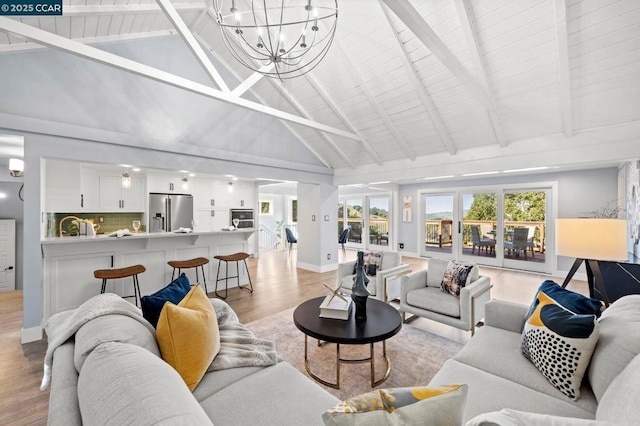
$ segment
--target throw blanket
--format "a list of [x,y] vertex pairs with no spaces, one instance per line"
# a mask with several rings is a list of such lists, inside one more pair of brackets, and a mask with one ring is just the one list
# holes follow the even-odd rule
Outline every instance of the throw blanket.
[[143,317],[140,309],[113,293],[103,293],[95,296],[88,300],[75,310],[64,311],[54,315],[47,320],[45,324],[44,329],[48,337],[48,346],[45,354],[44,363],[44,375],[41,386],[41,390],[45,390],[49,385],[51,378],[51,368],[53,360],[53,354],[56,348],[64,343],[72,336],[86,323],[93,319],[101,316],[114,314],[125,315],[137,320],[148,328],[151,333],[155,336],[155,330],[151,324]]
[[[252,332],[240,323],[235,313],[227,303],[217,299],[210,299],[216,313],[219,326],[221,346],[220,351],[208,369],[210,371],[249,366],[268,366],[273,365],[282,360],[276,351],[274,342],[256,338]],[[113,293],[105,293],[93,297],[74,310],[65,311],[54,315],[47,320],[44,327],[48,337],[48,345],[44,361],[44,375],[41,386],[41,390],[45,390],[49,385],[51,378],[51,368],[55,349],[69,339],[85,324],[95,318],[105,315],[125,315],[137,320],[148,328],[155,337],[155,329],[142,315],[141,310]]]
[[210,299],[217,316],[219,327],[221,347],[219,352],[209,367],[207,372],[231,368],[253,366],[270,366],[282,361],[281,357],[277,354],[274,342],[256,337],[250,330],[240,323],[235,313],[229,305],[220,299]]

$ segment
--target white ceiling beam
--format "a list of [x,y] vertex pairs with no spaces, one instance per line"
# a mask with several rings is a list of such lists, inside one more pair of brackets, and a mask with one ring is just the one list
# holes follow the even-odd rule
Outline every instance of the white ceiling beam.
[[[91,44],[105,42],[119,41],[132,40],[144,38],[145,39],[150,38],[171,36],[176,34],[176,30],[160,30],[158,31],[117,35],[115,35],[81,38],[74,39],[74,41],[84,44]],[[11,52],[16,52],[41,49],[43,49],[47,47],[33,42],[26,41],[22,43],[6,44],[0,44],[0,53]]]
[[[288,121],[281,120],[282,123],[301,143],[329,169],[334,169],[333,165],[308,142]],[[242,77],[231,67],[226,62],[200,35],[196,34],[195,37],[203,46],[205,46],[218,62],[238,80],[242,80]],[[252,94],[261,102],[266,105],[265,100],[256,92],[252,89]]]
[[268,72],[274,67],[273,63],[270,63],[260,68],[260,70],[255,72],[249,77],[238,85],[232,92],[232,95],[239,97],[252,87],[257,82],[264,77],[264,72]]
[[[279,80],[273,79],[268,79],[275,85],[283,96],[304,116],[310,119],[312,119],[311,115],[308,112],[282,84]],[[351,168],[355,168],[355,165],[349,156],[347,156],[334,139],[325,133],[320,132],[320,134],[329,144],[334,150]]]
[[558,48],[559,71],[560,89],[560,97],[563,122],[563,130],[566,137],[574,137],[574,131],[573,112],[571,90],[571,82],[569,62],[568,43],[567,18],[566,0],[554,0],[555,23]]
[[[110,15],[133,14],[153,13],[154,12],[160,13],[161,10],[156,3],[149,3],[147,4],[130,4],[108,5],[64,5],[64,17],[94,15]],[[205,10],[206,6],[206,2],[192,2],[188,3],[175,3],[174,8],[179,11],[186,11]]]
[[222,91],[227,93],[231,91],[222,77],[218,72],[207,55],[194,37],[190,30],[174,7],[170,0],[155,0],[174,27],[178,32],[200,64],[210,77],[218,86]]
[[360,140],[355,134],[329,126],[273,108],[232,96],[232,95],[169,73],[83,44],[30,26],[8,18],[0,16],[0,30],[18,35],[43,45],[109,66],[204,96],[231,104],[240,107],[269,115],[301,125],[355,140]]
[[379,0],[378,4],[384,15],[388,28],[393,34],[393,38],[396,42],[396,47],[410,81],[414,89],[418,95],[424,107],[444,146],[450,154],[454,155],[457,150],[455,144],[451,138],[438,111],[433,102],[430,95],[423,84],[414,65],[409,59],[408,53],[404,44],[400,38],[387,9],[381,0]]
[[487,92],[474,78],[421,16],[419,12],[412,6],[408,0],[382,0],[394,13],[413,33],[471,93],[476,99],[490,111],[494,110],[495,106],[491,100]]
[[[471,14],[471,10],[467,0],[454,0],[454,1],[466,40],[467,46],[471,55],[474,66],[481,83],[488,94],[493,104],[495,105],[495,101],[483,58],[481,54],[479,42],[476,36],[476,31]],[[497,109],[491,110],[491,108],[488,112],[494,131],[498,145],[504,147],[507,143],[498,115]]]
[[336,104],[323,86],[312,73],[307,73],[305,76],[311,85],[325,102],[332,110],[350,130],[361,138],[361,143],[364,149],[371,155],[378,165],[384,164],[381,158],[361,133],[357,131],[340,107]]
[[342,61],[349,71],[349,73],[356,81],[358,85],[376,111],[395,140],[400,146],[406,156],[415,161],[416,156],[415,154],[395,125],[391,120],[378,101],[367,87],[366,84],[357,68],[349,56],[344,50],[338,40],[334,40],[334,49],[340,53],[342,57]]

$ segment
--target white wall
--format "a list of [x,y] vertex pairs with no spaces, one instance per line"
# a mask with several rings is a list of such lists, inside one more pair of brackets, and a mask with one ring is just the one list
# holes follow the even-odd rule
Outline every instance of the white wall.
[[337,228],[336,209],[338,198],[338,190],[335,186],[322,184],[318,185],[298,183],[298,234],[297,265],[302,268],[318,272],[325,272],[337,268]]

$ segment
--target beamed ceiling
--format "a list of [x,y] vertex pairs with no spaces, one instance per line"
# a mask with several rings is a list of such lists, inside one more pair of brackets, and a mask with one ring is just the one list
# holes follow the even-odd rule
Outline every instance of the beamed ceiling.
[[[339,0],[339,18],[335,41],[322,63],[309,74],[284,83],[254,75],[236,62],[225,49],[209,0],[64,0],[64,17],[0,17],[0,52],[6,53],[46,47],[64,51],[160,81],[210,98],[212,102],[224,102],[278,117],[304,146],[328,168],[334,169],[339,183],[396,173],[390,180],[405,181],[424,176],[436,176],[461,163],[473,172],[496,168],[496,159],[511,159],[512,168],[605,164],[640,155],[640,1],[627,0]],[[207,73],[211,84],[205,85],[101,53],[90,45],[97,42],[166,36],[180,34]],[[221,67],[243,84],[223,80]]]

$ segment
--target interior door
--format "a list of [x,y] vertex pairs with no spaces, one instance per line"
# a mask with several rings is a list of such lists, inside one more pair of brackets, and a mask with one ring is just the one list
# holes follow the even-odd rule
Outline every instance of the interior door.
[[8,220],[0,220],[0,291],[4,291],[15,290],[15,220]]

